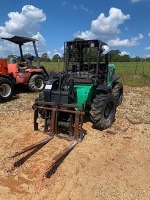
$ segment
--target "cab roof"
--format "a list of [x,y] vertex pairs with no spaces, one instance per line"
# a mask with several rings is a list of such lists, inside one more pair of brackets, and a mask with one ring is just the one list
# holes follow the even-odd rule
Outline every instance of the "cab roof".
[[1,38],[1,39],[7,40],[11,42],[19,45],[23,45],[24,43],[33,42],[37,41],[37,39],[31,38],[20,36],[14,36],[10,38]]
[[106,43],[100,40],[86,40],[82,39],[84,40],[78,40],[66,41],[66,45],[69,46],[73,45],[74,44],[78,46],[78,45],[81,46],[88,47],[92,44],[94,44],[95,47],[104,46],[102,45],[107,45],[108,46]]

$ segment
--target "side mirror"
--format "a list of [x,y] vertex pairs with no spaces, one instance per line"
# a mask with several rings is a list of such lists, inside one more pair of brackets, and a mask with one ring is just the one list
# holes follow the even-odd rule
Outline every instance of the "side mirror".
[[107,54],[109,51],[109,47],[107,45],[103,45],[102,48],[103,54]]

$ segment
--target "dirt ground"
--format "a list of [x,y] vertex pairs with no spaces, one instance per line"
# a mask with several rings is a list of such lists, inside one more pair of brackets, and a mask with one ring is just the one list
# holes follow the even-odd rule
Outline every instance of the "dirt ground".
[[19,200],[17,199],[26,200],[90,200],[150,200],[150,87],[140,88],[135,88],[125,87],[123,104],[117,108],[116,120],[112,127],[104,131],[93,130],[91,122],[84,123],[84,128],[87,132],[83,141],[77,145],[74,149],[64,160],[50,178],[44,178],[44,174],[48,168],[50,162],[54,156],[69,144],[70,142],[56,138],[51,141],[41,148],[36,149],[15,158],[8,158],[12,153],[38,141],[47,137],[47,135],[33,130],[33,111],[31,108],[37,94],[29,93],[20,93],[11,101],[0,105],[0,200]]

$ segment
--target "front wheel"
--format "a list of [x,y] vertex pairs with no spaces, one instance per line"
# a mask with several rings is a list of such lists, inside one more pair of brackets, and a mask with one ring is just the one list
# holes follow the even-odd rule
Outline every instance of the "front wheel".
[[110,94],[103,94],[97,95],[95,99],[93,100],[93,104],[91,105],[90,116],[91,120],[93,124],[93,127],[100,130],[103,130],[111,126],[112,124],[115,120],[116,106],[116,102],[115,98],[113,94],[109,93]]
[[44,84],[44,80],[43,76],[39,74],[34,74],[36,75],[32,75],[29,81],[28,85],[29,89],[33,92],[39,92],[43,90],[45,86]]
[[10,100],[13,94],[13,84],[10,80],[6,78],[0,77],[0,100],[1,102]]

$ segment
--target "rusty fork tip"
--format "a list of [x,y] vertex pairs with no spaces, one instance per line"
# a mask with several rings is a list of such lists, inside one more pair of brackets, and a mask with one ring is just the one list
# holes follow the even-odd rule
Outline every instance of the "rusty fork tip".
[[8,156],[7,158],[13,158],[17,156],[19,152],[18,151],[14,153],[13,154]]
[[15,157],[13,155],[9,155],[7,158],[9,159]]
[[9,156],[6,158],[11,159],[9,158],[14,158],[16,156],[11,155],[13,156]]

